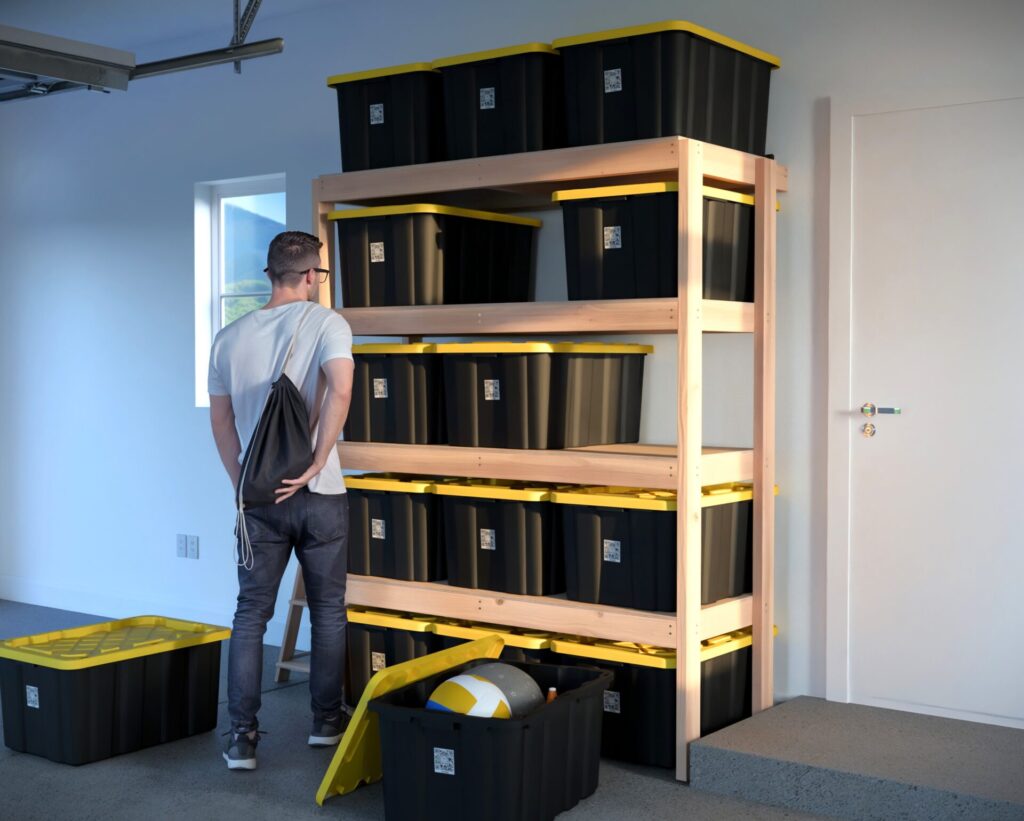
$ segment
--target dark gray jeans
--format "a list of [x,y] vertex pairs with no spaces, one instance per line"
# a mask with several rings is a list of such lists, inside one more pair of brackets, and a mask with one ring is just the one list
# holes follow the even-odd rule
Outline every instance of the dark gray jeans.
[[252,570],[238,567],[239,592],[230,643],[228,681],[228,709],[233,731],[257,729],[261,697],[261,679],[263,667],[263,639],[268,621],[272,618],[282,576],[294,547],[303,572],[311,626],[311,658],[310,687],[313,716],[319,720],[337,717],[341,710],[345,652],[348,503],[346,495],[321,495],[304,488],[283,503],[248,508],[245,515],[254,558]]

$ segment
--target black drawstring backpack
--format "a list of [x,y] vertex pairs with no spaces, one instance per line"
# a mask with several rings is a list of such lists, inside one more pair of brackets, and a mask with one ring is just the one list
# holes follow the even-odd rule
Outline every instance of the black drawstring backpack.
[[282,486],[283,480],[300,477],[313,464],[313,450],[308,409],[300,392],[286,372],[300,328],[312,309],[309,305],[300,317],[287,352],[280,375],[272,384],[259,419],[244,456],[236,494],[236,533],[239,543],[239,556],[235,563],[248,570],[252,569],[254,559],[245,521],[245,508],[274,503],[277,498],[275,491]]

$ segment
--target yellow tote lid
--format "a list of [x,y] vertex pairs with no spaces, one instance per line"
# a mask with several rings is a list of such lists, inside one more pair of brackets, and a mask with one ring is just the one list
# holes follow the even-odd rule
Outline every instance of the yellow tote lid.
[[334,87],[343,84],[403,74],[421,72],[433,72],[434,70],[430,63],[413,63],[398,66],[334,75],[327,78],[327,86]]
[[557,39],[551,44],[557,49],[585,44],[670,31],[679,31],[688,32],[707,40],[720,44],[768,63],[774,68],[779,68],[781,64],[778,57],[688,21],[666,21],[662,22],[611,30]]
[[461,208],[435,204],[420,203],[412,204],[381,206],[364,208],[335,210],[328,213],[328,220],[356,219],[413,214],[436,214],[461,217],[471,219],[501,222],[538,228],[543,225],[541,220],[500,213]]
[[436,353],[436,345],[429,343],[367,343],[352,345],[352,353],[357,355],[388,354],[431,354]]
[[553,192],[551,201],[558,202],[575,200],[657,194],[678,191],[678,183],[666,182],[647,183],[560,190]]
[[[553,640],[551,648],[554,652],[602,661],[608,661],[661,669],[675,669],[677,661],[676,650],[626,642],[590,641],[572,638]],[[702,641],[700,656],[701,663],[752,646],[752,628],[749,627]],[[778,629],[776,625],[773,629],[773,635],[778,635]]]
[[[559,504],[658,511],[677,511],[677,495],[675,491],[657,490],[616,486],[582,486],[577,488],[558,490],[552,494],[552,502]],[[751,500],[753,496],[753,486],[749,483],[727,483],[703,487],[701,507],[709,507]],[[779,494],[777,485],[774,493]]]
[[539,342],[474,342],[470,343],[441,343],[436,345],[437,353],[454,354],[515,354],[548,353],[600,354],[646,354],[654,352],[653,346],[628,343],[623,344],[603,343],[561,343]]
[[355,489],[422,494],[433,492],[433,480],[404,476],[400,474],[382,473],[369,473],[358,475],[348,475],[343,477],[347,488]]
[[469,624],[445,620],[438,620],[434,626],[434,633],[443,636],[471,640],[475,640],[491,635],[498,635],[503,639],[504,645],[529,650],[541,650],[550,648],[553,637],[549,634],[518,631],[505,627],[482,624]]
[[510,501],[541,502],[549,501],[552,488],[502,480],[449,478],[440,480],[435,484],[433,492],[439,495]]
[[388,611],[348,607],[347,612],[348,619],[350,623],[398,629],[419,633],[432,632],[434,628],[434,622],[431,617],[423,616],[414,616]]
[[[678,192],[678,183],[670,182],[661,182],[576,189],[566,189],[553,192],[551,201],[558,202],[658,194]],[[755,196],[705,185],[701,187],[703,197],[728,201],[753,206],[755,202]],[[781,210],[777,201],[775,210]]]
[[230,636],[230,628],[157,616],[140,616],[65,630],[50,632],[0,641],[0,657],[59,670],[78,670],[225,640]]
[[672,491],[652,490],[622,487],[596,487],[582,487],[553,493],[551,501],[558,504],[660,511],[676,511],[676,493]]
[[439,59],[432,62],[432,68],[439,69],[468,63],[499,59],[505,57],[531,53],[541,53],[557,55],[558,51],[548,44],[536,43],[520,45],[471,53]]

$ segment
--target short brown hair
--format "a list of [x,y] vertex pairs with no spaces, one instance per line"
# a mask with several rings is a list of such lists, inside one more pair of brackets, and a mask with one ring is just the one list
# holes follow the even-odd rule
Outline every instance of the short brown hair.
[[[296,279],[296,272],[302,272],[319,264],[320,250],[323,244],[316,236],[300,231],[287,231],[279,234],[271,241],[268,251],[266,272],[274,284]],[[316,263],[302,267],[309,257],[316,257]]]

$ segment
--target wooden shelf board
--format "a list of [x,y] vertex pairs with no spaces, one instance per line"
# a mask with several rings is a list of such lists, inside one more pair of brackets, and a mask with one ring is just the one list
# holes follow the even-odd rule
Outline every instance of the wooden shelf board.
[[[672,648],[676,646],[674,613],[658,613],[570,601],[561,597],[521,596],[486,590],[452,587],[443,583],[410,582],[376,577],[349,574],[346,601],[349,606],[373,607],[427,615],[469,620],[525,629],[540,630],[618,641],[634,642]],[[752,597],[748,595],[703,606],[698,636],[703,640],[751,626]]]
[[348,578],[346,601],[348,605],[368,606],[532,629],[598,638],[674,647],[675,614],[655,613],[569,601],[563,598],[513,595],[493,591],[451,587],[445,584],[402,581],[350,574]]
[[[449,475],[466,477],[587,484],[599,483],[674,490],[677,486],[677,460],[675,446],[641,445],[600,446],[563,450],[529,450],[351,442],[341,441],[338,446],[342,467],[349,470],[372,471],[389,471],[427,475]],[[743,449],[709,448],[705,450],[702,468],[703,483],[710,485],[736,481],[749,481],[752,475],[752,451]]]
[[748,627],[752,625],[753,598],[750,594],[701,606],[699,638],[703,640]]
[[[608,180],[620,184],[676,179],[681,146],[690,141],[679,136],[653,139],[404,166],[321,176],[314,183],[314,198],[320,202],[377,205],[426,199],[430,201],[508,209],[531,209],[553,207],[550,193],[562,188],[589,187]],[[705,179],[745,190],[754,186],[755,155],[705,143]],[[779,166],[779,190],[786,191],[787,177],[786,168]]]
[[[355,336],[435,336],[503,334],[676,333],[678,326],[677,310],[678,300],[674,298],[455,305],[378,307],[374,308],[343,308],[338,311],[349,323]],[[704,331],[711,332],[753,333],[753,303],[703,300]]]

